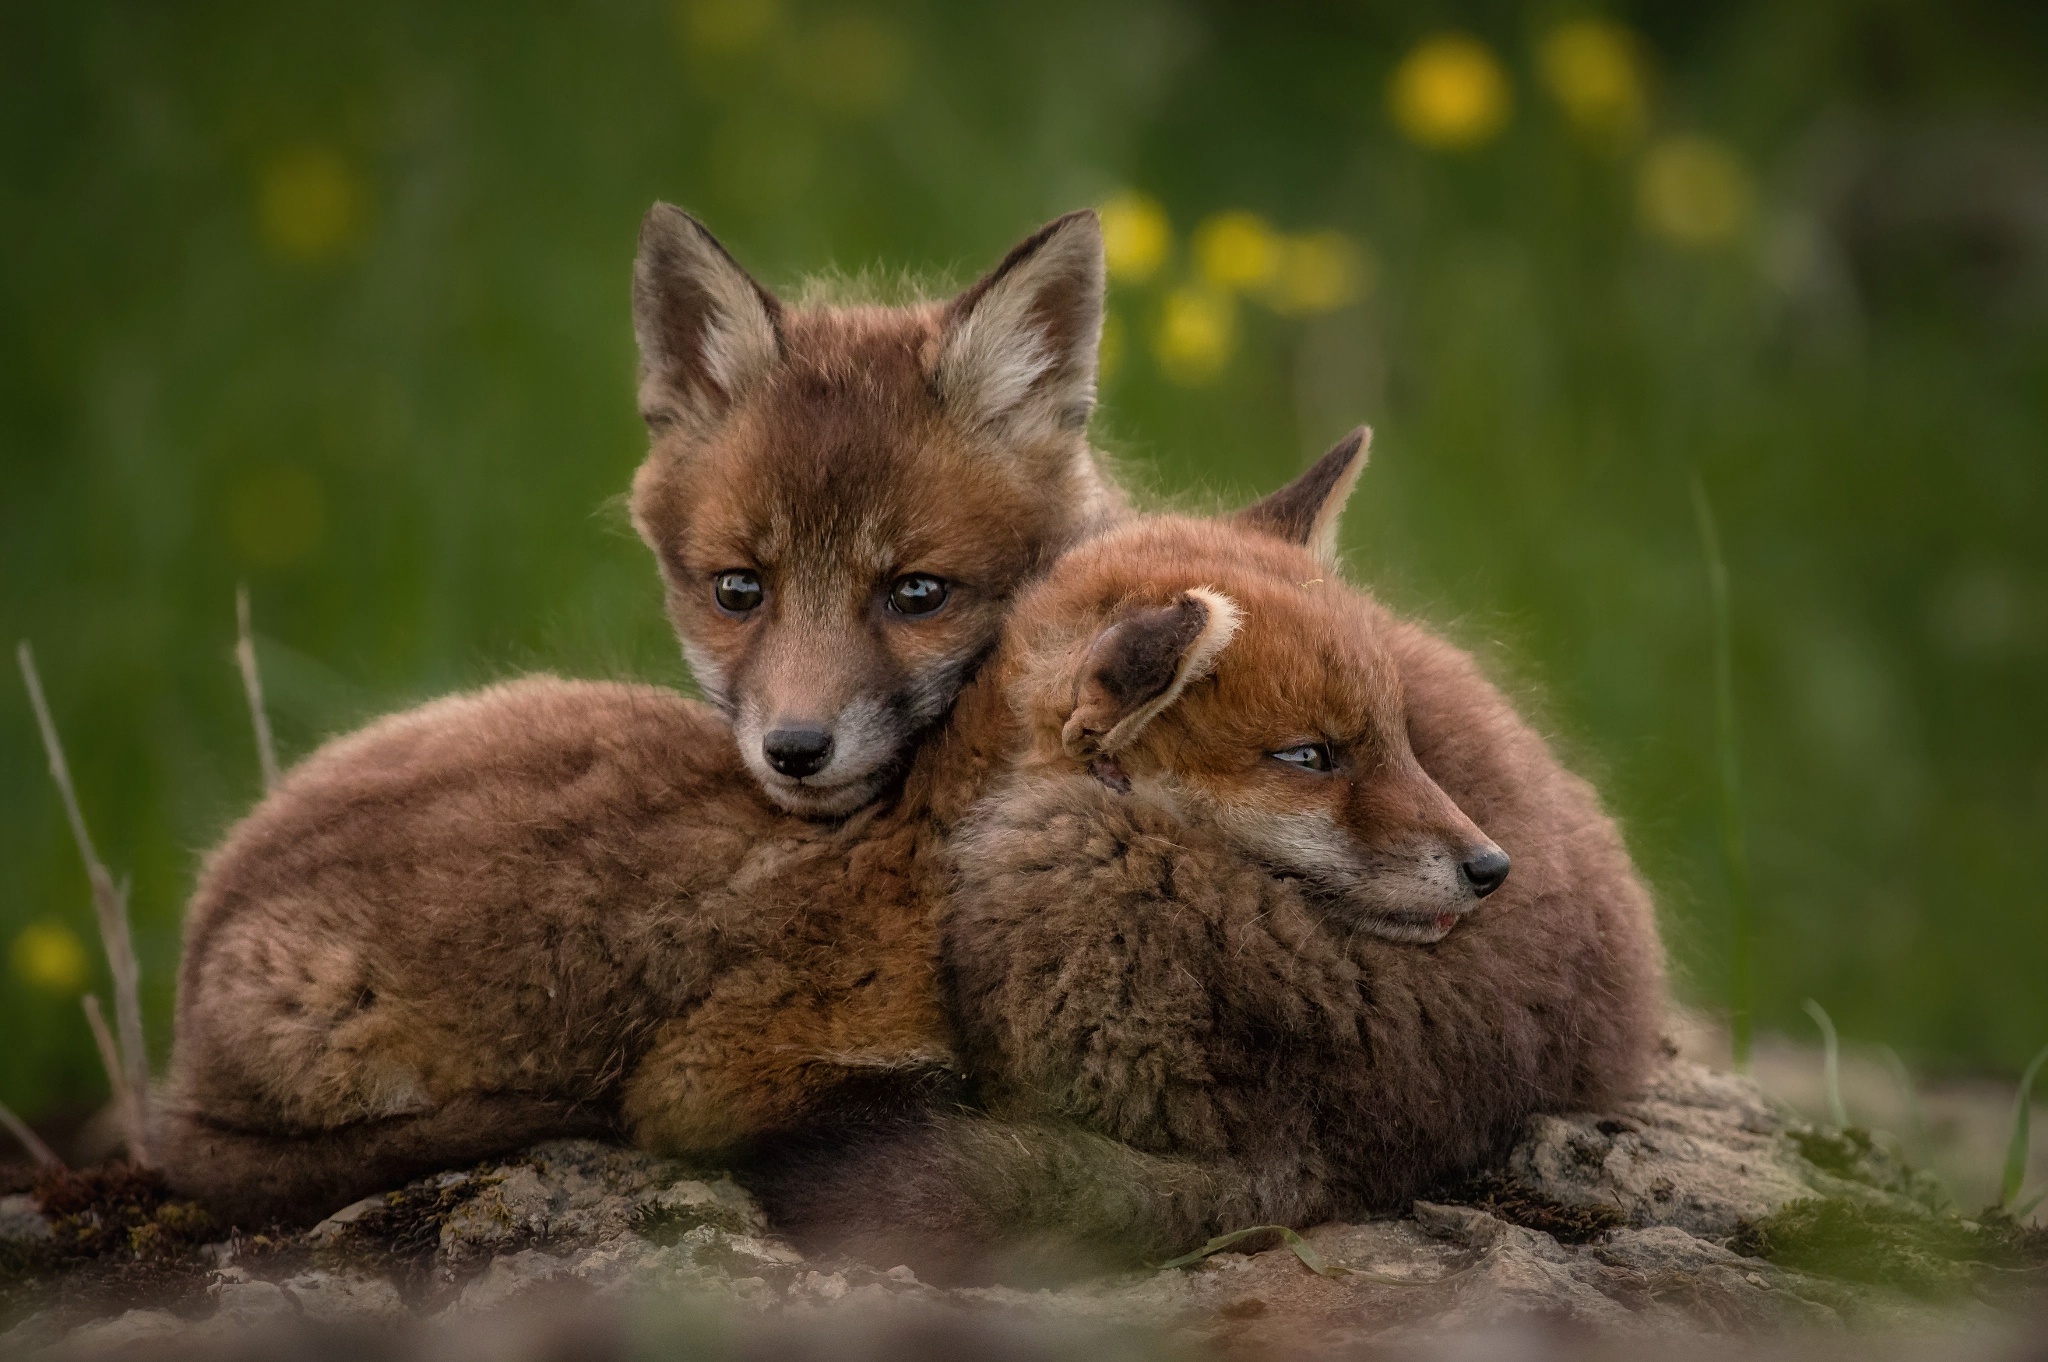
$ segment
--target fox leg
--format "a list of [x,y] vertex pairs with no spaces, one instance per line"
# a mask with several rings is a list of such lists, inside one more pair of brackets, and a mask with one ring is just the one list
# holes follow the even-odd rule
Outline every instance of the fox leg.
[[430,1112],[368,1119],[325,1129],[261,1130],[230,1124],[193,1109],[174,1106],[157,1114],[153,1139],[172,1191],[200,1202],[227,1223],[253,1229],[277,1223],[311,1223],[368,1194],[396,1189],[417,1176],[510,1152],[547,1139],[611,1134],[614,1122],[602,1108],[533,1094],[487,1093],[461,1096]]
[[940,1087],[958,1071],[947,1025],[933,989],[858,986],[832,997],[796,996],[754,984],[716,992],[686,1017],[664,1022],[626,1080],[620,1109],[634,1144],[671,1156],[713,1154],[770,1134]]

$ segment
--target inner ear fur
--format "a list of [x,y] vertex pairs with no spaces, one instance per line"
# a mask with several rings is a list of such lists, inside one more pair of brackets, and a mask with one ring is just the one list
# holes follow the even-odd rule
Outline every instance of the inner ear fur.
[[1093,210],[1081,210],[1056,219],[1017,245],[990,273],[950,301],[945,308],[933,375],[941,399],[969,425],[999,429],[1008,443],[1027,444],[1081,432],[1094,409],[1106,273],[1100,224]]
[[749,386],[767,374],[780,355],[782,305],[769,290],[752,278],[698,220],[675,206],[657,201],[644,217],[634,266],[633,323],[641,358],[640,406],[643,417],[654,429],[679,424],[702,431],[716,425]]
[[1341,439],[1294,481],[1234,515],[1235,522],[1309,548],[1327,563],[1336,564],[1338,553],[1338,532],[1342,512],[1367,461],[1371,435],[1370,427],[1360,426]]
[[1112,755],[1130,744],[1153,718],[1173,704],[1189,684],[1207,675],[1240,626],[1241,614],[1234,602],[1213,588],[1193,588],[1166,605],[1138,611],[1109,625],[1094,639],[1075,678],[1072,709],[1061,732],[1063,750],[1077,761]]

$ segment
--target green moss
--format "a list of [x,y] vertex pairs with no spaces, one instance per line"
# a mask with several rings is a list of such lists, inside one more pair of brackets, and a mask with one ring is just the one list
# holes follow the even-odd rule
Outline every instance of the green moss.
[[645,1239],[665,1247],[673,1246],[692,1230],[706,1225],[728,1233],[748,1233],[750,1228],[742,1215],[732,1209],[713,1204],[653,1204],[637,1208],[628,1220],[631,1229]]
[[1989,1216],[1981,1222],[1832,1197],[1796,1201],[1768,1218],[1744,1225],[1730,1245],[1737,1251],[1797,1271],[1888,1288],[1928,1299],[2048,1283],[2048,1233]]

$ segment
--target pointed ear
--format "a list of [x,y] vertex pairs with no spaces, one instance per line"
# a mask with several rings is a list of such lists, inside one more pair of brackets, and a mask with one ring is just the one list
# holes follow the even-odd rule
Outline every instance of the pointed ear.
[[1371,435],[1370,427],[1361,426],[1343,438],[1295,481],[1235,514],[1235,522],[1310,548],[1326,562],[1336,562],[1339,521],[1342,510],[1366,462]]
[[1011,443],[1028,443],[1082,430],[1092,413],[1104,305],[1105,269],[1100,222],[1092,210],[1081,210],[1055,220],[1015,247],[993,271],[951,301],[945,311],[933,378],[943,401],[969,425],[1000,428]]
[[640,409],[651,428],[679,424],[705,430],[717,424],[747,387],[767,373],[780,354],[780,302],[746,273],[702,224],[673,205],[657,202],[643,219],[634,271],[633,321],[641,358]]
[[1093,642],[1075,680],[1073,709],[1061,732],[1065,753],[1079,760],[1113,754],[1134,740],[1146,724],[1175,701],[1187,685],[1212,671],[1218,655],[1238,632],[1241,612],[1229,598],[1208,587],[1186,591],[1170,604],[1143,610],[1106,627]]

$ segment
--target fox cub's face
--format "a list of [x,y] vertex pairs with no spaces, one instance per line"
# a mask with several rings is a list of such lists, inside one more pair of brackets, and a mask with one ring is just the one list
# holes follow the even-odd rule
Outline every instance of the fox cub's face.
[[653,443],[632,490],[633,521],[660,561],[670,615],[701,688],[731,719],[743,757],[769,795],[792,812],[829,817],[871,801],[898,771],[920,732],[942,715],[998,635],[1015,592],[1115,506],[1084,440],[1093,400],[1103,289],[1101,232],[1092,212],[1063,217],[1021,244],[989,275],[950,302],[899,308],[787,308],[747,275],[693,218],[658,204],[644,223],[635,275],[634,318],[643,364],[640,403]]
[[1329,558],[1308,549],[1334,540],[1335,513],[1364,459],[1362,431],[1337,447],[1296,484],[1225,523],[1164,519],[1141,522],[1074,551],[1027,608],[1032,618],[1085,620],[1080,633],[1049,631],[1044,661],[1031,663],[1036,756],[1049,764],[1084,762],[1104,783],[1219,828],[1255,858],[1302,881],[1342,922],[1399,942],[1435,942],[1507,878],[1509,860],[1420,767],[1408,740],[1401,679],[1383,634],[1391,622],[1365,594],[1340,584]]

